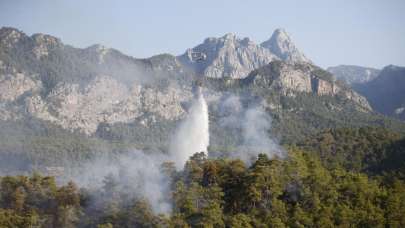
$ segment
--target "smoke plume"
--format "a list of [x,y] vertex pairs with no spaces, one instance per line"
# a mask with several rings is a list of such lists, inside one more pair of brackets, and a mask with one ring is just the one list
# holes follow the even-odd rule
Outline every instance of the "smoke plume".
[[266,154],[269,158],[278,157],[284,157],[285,155],[284,151],[275,140],[270,137],[269,133],[271,129],[271,118],[265,111],[262,104],[255,104],[249,101],[250,105],[246,107],[242,104],[239,97],[232,95],[224,100],[220,105],[221,116],[220,125],[234,131],[231,132],[240,132],[242,140],[238,144],[236,149],[229,154],[230,157],[238,158],[249,164],[261,153]]
[[[80,186],[94,192],[97,192],[104,188],[106,177],[112,178],[115,183],[115,193],[126,196],[130,199],[147,199],[155,213],[171,213],[171,203],[169,197],[169,190],[170,178],[162,171],[161,166],[164,162],[169,161],[169,156],[158,153],[147,154],[142,151],[135,150],[130,152],[120,154],[116,156],[104,156],[95,158],[87,163],[82,165],[76,169],[76,173],[70,175],[67,179],[71,179]],[[99,197],[95,196],[95,204],[99,204],[104,197]]]
[[[170,143],[169,154],[155,153],[151,152],[147,153],[136,150],[130,152],[118,154],[115,156],[109,155],[97,157],[75,169],[76,173],[68,175],[67,179],[72,179],[82,187],[89,189],[93,189],[95,193],[104,187],[106,177],[114,180],[115,185],[114,190],[115,193],[129,197],[129,199],[136,199],[143,198],[147,199],[155,213],[162,213],[166,214],[171,212],[170,187],[170,179],[167,175],[161,168],[163,163],[168,162],[173,162],[178,170],[182,169],[186,161],[196,152],[207,152],[207,148],[209,144],[208,108],[200,87],[197,87],[193,101],[187,116],[180,124]],[[105,198],[100,193],[100,196],[95,195],[94,207],[99,207]]]

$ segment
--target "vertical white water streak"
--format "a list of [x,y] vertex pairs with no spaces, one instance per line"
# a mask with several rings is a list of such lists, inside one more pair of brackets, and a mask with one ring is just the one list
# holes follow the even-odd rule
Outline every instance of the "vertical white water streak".
[[209,144],[209,122],[208,109],[207,104],[199,88],[191,106],[188,114],[184,120],[180,124],[171,142],[170,149],[169,149],[172,160],[174,161],[178,170],[183,168],[185,163],[194,153],[199,152],[206,152]]

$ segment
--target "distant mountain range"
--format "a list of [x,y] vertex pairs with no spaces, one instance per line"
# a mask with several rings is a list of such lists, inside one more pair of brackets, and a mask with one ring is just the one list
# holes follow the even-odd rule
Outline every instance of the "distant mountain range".
[[333,67],[329,67],[327,70],[336,76],[336,78],[342,80],[351,85],[354,90],[367,98],[374,110],[384,114],[390,116],[405,120],[405,68],[391,65],[385,67],[381,70],[358,66],[344,65]]
[[391,66],[384,67],[377,77],[367,82],[363,83],[355,84],[353,87],[354,89],[366,97],[369,101],[372,107],[377,111],[386,115],[396,117],[405,120],[405,67],[402,67],[390,65]]
[[327,72],[328,71],[335,75],[336,78],[340,80],[344,81],[350,85],[358,83],[364,83],[369,81],[372,80],[377,77],[380,72],[380,70],[372,68],[350,65],[338,65],[340,66],[331,67],[327,68]]
[[169,137],[177,122],[185,116],[192,94],[193,83],[201,80],[210,109],[211,147],[221,150],[239,139],[237,133],[220,125],[222,102],[231,95],[239,97],[244,107],[255,105],[261,106],[273,119],[272,134],[284,142],[292,142],[323,129],[350,126],[382,126],[400,131],[405,130],[404,123],[383,117],[372,110],[367,100],[348,85],[335,79],[332,74],[315,65],[299,51],[285,31],[278,28],[269,40],[257,45],[247,38],[241,39],[231,33],[219,38],[207,38],[203,43],[185,51],[184,55],[174,56],[167,54],[158,55],[145,59],[140,59],[128,56],[116,50],[97,45],[82,49],[63,44],[59,38],[43,34],[36,34],[29,36],[14,28],[0,28],[0,137],[14,139],[0,143],[0,147],[12,151],[33,147],[25,144],[35,142],[40,136],[41,147],[44,141],[61,151],[68,150],[54,145],[58,140],[48,140],[51,135],[62,135],[72,140],[79,134],[82,141],[87,138],[121,142],[129,142],[140,147],[154,147],[165,148]]

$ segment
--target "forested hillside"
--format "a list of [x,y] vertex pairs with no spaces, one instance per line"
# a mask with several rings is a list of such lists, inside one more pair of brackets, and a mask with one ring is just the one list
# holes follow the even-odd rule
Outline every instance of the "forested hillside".
[[170,193],[166,196],[171,203],[171,214],[156,214],[147,200],[141,197],[132,198],[130,192],[123,191],[118,179],[123,177],[106,176],[102,189],[94,189],[80,188],[72,182],[59,186],[53,177],[46,177],[35,174],[31,176],[6,176],[1,178],[0,215],[0,227],[28,227],[32,226],[51,227],[215,227],[329,227],[337,226],[349,227],[405,227],[405,187],[404,138],[396,133],[385,130],[362,128],[352,129],[330,130],[305,140],[298,144],[289,146],[287,158],[268,158],[262,154],[249,166],[240,160],[235,160],[224,158],[208,158],[202,153],[195,154],[186,164],[183,171],[175,171],[172,163],[163,163],[159,171],[170,178]]
[[[259,45],[246,38],[242,39],[233,34],[212,38],[178,56],[162,54],[143,59],[128,56],[114,49],[96,45],[85,48],[75,48],[50,35],[36,34],[29,36],[14,28],[0,28],[0,227],[96,227],[100,228],[125,227],[405,227],[405,122],[382,115],[374,99],[368,100],[332,74],[317,66],[298,49],[284,30],[278,29],[270,39]],[[389,77],[393,90],[386,97],[399,97],[395,105],[386,102],[399,116],[402,112],[401,90],[394,81],[404,72],[402,68],[387,69],[382,72],[395,70],[395,78]],[[378,88],[376,79],[367,83]]]

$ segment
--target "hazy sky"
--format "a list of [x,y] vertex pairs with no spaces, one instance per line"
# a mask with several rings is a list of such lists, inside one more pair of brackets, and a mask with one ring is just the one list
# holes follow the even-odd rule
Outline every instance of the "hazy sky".
[[147,0],[143,1],[129,0],[124,1],[102,0],[0,0],[0,26],[13,26],[30,35],[34,33],[45,33],[60,37],[64,43],[79,47],[85,47],[97,43],[120,50],[124,53],[137,57],[146,57],[161,53],[182,54],[185,50],[202,42],[206,37],[221,36],[231,31],[241,37],[249,37],[258,43],[268,39],[277,27],[285,28],[299,48],[317,64],[323,67],[341,64],[350,64],[377,67],[381,67],[390,64],[405,65],[405,0],[286,0],[271,1],[267,0],[160,0]]

